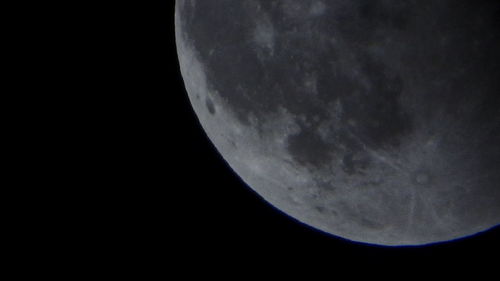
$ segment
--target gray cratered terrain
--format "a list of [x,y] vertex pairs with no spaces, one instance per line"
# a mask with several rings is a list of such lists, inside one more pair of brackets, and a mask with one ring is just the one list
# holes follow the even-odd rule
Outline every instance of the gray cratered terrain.
[[384,245],[417,245],[451,240],[484,231],[500,223],[500,1],[402,0],[176,0],[176,37],[181,70],[192,105],[206,133],[231,167],[246,183],[272,205],[300,221],[322,231],[351,240]]

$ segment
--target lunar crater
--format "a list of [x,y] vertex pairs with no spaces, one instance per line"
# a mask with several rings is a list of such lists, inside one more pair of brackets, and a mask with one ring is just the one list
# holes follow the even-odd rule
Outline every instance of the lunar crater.
[[432,180],[433,178],[431,173],[427,171],[417,171],[411,175],[413,183],[417,185],[420,185],[427,186],[432,183]]
[[216,112],[215,107],[212,101],[208,96],[206,99],[206,105],[207,109],[209,112],[209,113],[213,115]]

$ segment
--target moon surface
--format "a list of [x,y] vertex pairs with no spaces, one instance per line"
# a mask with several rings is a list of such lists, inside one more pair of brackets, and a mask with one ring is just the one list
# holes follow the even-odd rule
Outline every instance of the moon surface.
[[176,0],[176,40],[181,70],[191,103],[207,135],[230,166],[246,183],[269,203],[302,223],[333,235],[357,242],[384,245],[419,245],[452,240],[485,231],[500,224],[500,1],[362,0]]

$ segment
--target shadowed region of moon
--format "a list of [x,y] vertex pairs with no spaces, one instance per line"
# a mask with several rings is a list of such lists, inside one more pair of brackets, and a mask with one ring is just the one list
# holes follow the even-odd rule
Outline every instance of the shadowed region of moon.
[[247,184],[272,205],[309,226],[349,240],[382,245],[418,245],[452,240],[476,234],[500,224],[500,18],[500,1],[375,0],[371,1],[315,0],[270,1],[266,0],[177,0],[176,5],[176,37],[181,70],[192,105],[206,133],[231,167]]

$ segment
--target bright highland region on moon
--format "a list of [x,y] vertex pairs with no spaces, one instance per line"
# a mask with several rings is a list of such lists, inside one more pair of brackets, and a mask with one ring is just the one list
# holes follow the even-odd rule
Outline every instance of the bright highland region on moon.
[[236,173],[265,200],[287,214],[312,227],[349,240],[382,245],[417,245],[452,240],[490,229],[500,223],[500,1],[405,0],[176,0],[176,38],[182,75],[193,107],[205,131],[218,150]]

